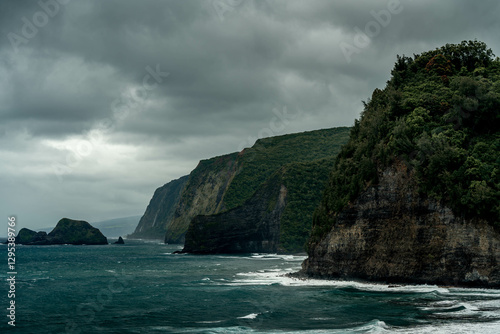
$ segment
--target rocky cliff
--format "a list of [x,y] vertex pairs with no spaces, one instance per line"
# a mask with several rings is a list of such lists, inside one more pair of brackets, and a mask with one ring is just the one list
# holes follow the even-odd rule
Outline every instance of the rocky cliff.
[[292,253],[303,251],[311,229],[313,211],[319,203],[334,157],[308,162],[287,164],[274,173],[244,204],[226,212],[208,216],[197,216],[191,221],[186,238],[184,252],[197,253],[269,252]]
[[80,221],[64,218],[59,221],[54,229],[48,234],[45,232],[37,232],[24,228],[20,230],[18,235],[16,238],[16,243],[28,245],[55,245],[59,244],[88,245],[99,245],[108,244],[107,239],[99,230],[93,227],[87,221]]
[[254,196],[243,205],[223,213],[214,215],[195,217],[189,226],[186,236],[186,240],[183,252],[196,253],[212,253],[277,252],[280,233],[280,219],[285,207],[287,196],[287,189],[276,180],[272,178],[258,190]]
[[234,153],[206,160],[202,160],[189,176],[187,183],[180,197],[172,220],[168,223],[165,235],[165,243],[183,243],[185,234],[191,220],[197,215],[205,215],[218,213],[225,208],[223,201],[224,196],[232,180],[239,170],[238,153]]
[[454,214],[450,208],[435,200],[419,195],[412,175],[403,164],[384,169],[381,174],[378,185],[369,187],[352,203],[338,214],[334,227],[322,240],[310,246],[309,257],[303,264],[302,272],[311,277],[345,279],[363,279],[388,282],[437,284],[463,286],[500,287],[500,234],[488,223],[479,219],[465,219]]
[[431,283],[462,286],[500,287],[500,162],[498,153],[500,146],[500,61],[484,43],[476,41],[465,41],[457,45],[450,44],[412,57],[398,56],[391,77],[384,89],[375,89],[362,112],[360,120],[356,120],[347,143],[338,155],[320,205],[315,212],[308,250],[309,258],[303,263],[303,273],[314,277],[360,279],[390,282]]
[[179,202],[181,193],[184,188],[189,176],[185,176],[172,181],[164,185],[156,190],[144,214],[140,219],[139,223],[129,238],[159,239],[163,239],[168,227],[172,220],[176,209]]
[[[229,154],[201,161],[189,176],[167,184],[157,190],[134,233],[131,237],[154,238],[164,237],[166,243],[184,243],[185,234],[192,219],[199,215],[210,215],[220,213],[240,206],[252,197],[262,184],[283,166],[293,163],[307,163],[321,159],[334,157],[348,138],[349,128],[343,127],[299,133],[261,139],[252,146],[238,153]],[[320,173],[313,163],[309,168],[322,175],[317,181],[308,184],[319,186],[312,193],[304,187],[305,195],[291,202],[307,207],[307,211],[312,215],[311,202],[308,198],[314,198],[316,206],[327,172],[322,161]],[[291,220],[290,214],[300,214],[299,210],[292,213],[289,209],[285,214],[286,221]],[[307,238],[309,227],[304,230],[300,228],[296,231]],[[301,249],[305,241],[301,239]],[[310,216],[306,224],[310,225]],[[302,172],[307,173],[307,167]],[[302,216],[299,221],[305,221]]]
[[[186,187],[183,191],[173,219],[167,228],[165,243],[183,243],[185,239],[185,234],[192,219],[198,215],[210,215],[220,213],[240,206],[253,196],[260,186],[278,170],[284,166],[291,163],[311,162],[320,159],[334,157],[347,140],[349,128],[343,127],[339,128],[326,129],[259,139],[251,148],[247,148],[240,152],[201,161],[195,170],[190,174]],[[320,179],[310,184],[321,183],[320,187],[312,193],[319,194],[326,179],[325,172]],[[311,220],[308,220],[306,230],[299,229],[303,236],[307,237]],[[312,203],[301,203],[308,206]],[[305,241],[303,239],[300,249]]]

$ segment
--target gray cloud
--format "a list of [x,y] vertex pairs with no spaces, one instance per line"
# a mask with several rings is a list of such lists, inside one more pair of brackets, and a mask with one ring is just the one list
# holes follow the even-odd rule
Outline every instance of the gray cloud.
[[[499,29],[500,4],[496,1],[420,1],[402,0],[388,22],[347,61],[340,43],[354,45],[358,28],[363,30],[376,20],[373,13],[383,14],[394,0],[358,1],[241,0],[171,1],[94,0],[84,1],[42,0],[49,15],[37,1],[2,0],[0,4],[0,155],[1,210],[5,215],[17,214],[20,221],[33,228],[52,225],[63,216],[94,220],[142,214],[154,189],[173,178],[189,173],[198,160],[235,151],[244,146],[251,146],[256,137],[268,134],[269,124],[284,107],[294,116],[278,134],[338,126],[351,125],[374,88],[383,87],[388,79],[397,54],[411,55],[449,43],[478,38],[498,53],[500,48],[496,33]],[[156,85],[151,69],[169,73]]]

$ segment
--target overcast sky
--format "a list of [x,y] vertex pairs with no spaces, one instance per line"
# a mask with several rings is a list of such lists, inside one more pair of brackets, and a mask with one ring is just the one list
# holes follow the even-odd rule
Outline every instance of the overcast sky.
[[374,89],[384,87],[398,54],[411,55],[463,40],[476,39],[486,42],[496,55],[500,55],[500,2],[496,0],[384,1],[270,0],[142,1],[124,0],[0,0],[0,211],[7,227],[7,216],[16,214],[19,227],[37,228],[54,226],[61,217],[94,221],[143,214],[155,189],[169,181],[187,174],[203,159],[236,151],[252,145],[257,137],[352,125],[362,110],[362,101],[368,99]]

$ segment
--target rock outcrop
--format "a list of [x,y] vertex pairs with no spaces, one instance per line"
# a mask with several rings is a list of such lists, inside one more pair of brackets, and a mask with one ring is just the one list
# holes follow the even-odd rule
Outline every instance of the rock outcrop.
[[403,165],[396,165],[384,170],[379,177],[379,184],[368,188],[352,203],[338,214],[335,225],[322,241],[310,245],[309,256],[303,264],[302,272],[311,277],[341,279],[362,279],[378,281],[436,284],[461,286],[500,287],[500,235],[492,225],[478,219],[468,220],[455,215],[449,208],[434,200],[419,195],[413,181],[413,176]]
[[80,221],[63,218],[58,223],[54,229],[48,234],[45,232],[37,232],[24,228],[20,230],[16,239],[16,243],[27,245],[53,245],[57,244],[90,245],[99,245],[108,244],[107,239],[99,230],[93,227],[87,221]]
[[16,244],[24,244],[39,245],[43,245],[48,244],[47,235],[47,233],[43,231],[38,232],[30,230],[26,228],[22,228],[16,237]]
[[125,243],[122,237],[120,236],[116,242],[113,243],[115,244],[125,244]]

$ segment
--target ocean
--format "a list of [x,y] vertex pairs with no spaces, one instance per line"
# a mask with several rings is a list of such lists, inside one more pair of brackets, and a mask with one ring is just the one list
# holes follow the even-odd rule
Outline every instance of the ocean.
[[[155,242],[125,240],[126,245],[88,246],[16,246],[15,327],[8,324],[9,284],[5,283],[1,292],[0,304],[4,314],[0,326],[0,333],[218,333],[452,333],[500,333],[500,290],[446,288],[435,286],[396,286],[344,281],[298,280],[283,275],[299,270],[304,257],[272,254],[212,255],[199,256],[171,253],[181,248],[176,245],[166,245]],[[4,255],[5,264],[0,275],[4,283],[8,278],[7,255]],[[7,254],[7,245],[1,245],[0,249]]]

